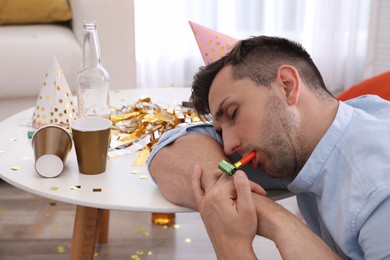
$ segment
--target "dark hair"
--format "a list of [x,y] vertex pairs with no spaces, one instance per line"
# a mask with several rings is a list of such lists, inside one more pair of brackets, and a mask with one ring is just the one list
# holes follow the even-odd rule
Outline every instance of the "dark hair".
[[310,56],[300,44],[283,38],[263,36],[258,36],[237,42],[232,51],[218,60],[206,66],[200,67],[199,71],[193,78],[191,101],[197,114],[202,117],[208,117],[210,112],[208,100],[209,90],[214,79],[220,70],[227,65],[232,65],[232,79],[237,80],[247,78],[257,82],[253,75],[255,74],[261,86],[269,87],[276,77],[278,69],[283,65],[290,65],[296,68],[303,82],[316,94],[317,98],[326,98],[324,99],[334,98],[332,94],[327,90],[320,73]]

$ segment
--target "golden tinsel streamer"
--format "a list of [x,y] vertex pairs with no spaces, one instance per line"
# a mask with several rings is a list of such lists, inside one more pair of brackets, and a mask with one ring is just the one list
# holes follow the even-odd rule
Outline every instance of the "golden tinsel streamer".
[[[186,123],[201,122],[200,118],[195,114],[193,110],[179,105],[173,108],[170,107],[164,108],[153,103],[149,97],[145,98],[140,98],[137,102],[130,106],[124,106],[121,108],[115,108],[111,116],[111,121],[113,122],[112,133],[112,140],[110,150],[118,152],[119,150],[119,155],[109,156],[110,160],[114,159],[121,155],[126,154],[126,150],[142,150],[133,164],[133,166],[146,166],[146,160],[154,146],[158,141],[161,135],[165,132],[180,126],[182,124]],[[121,153],[122,148],[125,152]]]

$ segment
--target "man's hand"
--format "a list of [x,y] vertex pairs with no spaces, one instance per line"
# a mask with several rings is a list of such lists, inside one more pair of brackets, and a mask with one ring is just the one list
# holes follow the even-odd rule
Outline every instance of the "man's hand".
[[233,177],[225,178],[221,175],[219,178],[212,174],[205,176],[205,189],[202,189],[201,183],[202,169],[196,164],[192,180],[192,188],[197,206],[214,247],[218,258],[227,259],[236,259],[240,258],[249,259],[256,259],[252,247],[252,243],[257,231],[257,222],[256,209],[252,197],[252,189],[261,194],[265,195],[265,191],[261,187],[250,182],[243,171],[237,171]]

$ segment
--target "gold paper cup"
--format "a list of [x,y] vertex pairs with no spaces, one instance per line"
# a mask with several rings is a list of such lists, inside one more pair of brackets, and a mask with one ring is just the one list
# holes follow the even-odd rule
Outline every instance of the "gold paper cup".
[[87,174],[98,174],[102,173],[106,170],[107,156],[110,138],[110,130],[113,123],[109,120],[104,118],[94,117],[88,117],[86,118],[82,118],[72,121],[70,125],[72,129],[74,144],[76,152],[77,160],[80,173]]
[[48,125],[39,128],[34,134],[32,138],[32,146],[34,151],[35,163],[35,169],[38,174],[42,176],[47,178],[54,177],[58,176],[62,171],[64,167],[65,162],[69,152],[72,146],[72,140],[71,136],[67,130],[57,125]]

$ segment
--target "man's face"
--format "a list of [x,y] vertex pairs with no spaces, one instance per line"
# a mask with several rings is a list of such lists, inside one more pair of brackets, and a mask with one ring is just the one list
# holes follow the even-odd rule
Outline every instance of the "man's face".
[[294,175],[296,166],[295,157],[295,151],[287,134],[275,113],[282,119],[288,118],[287,105],[283,103],[283,99],[279,97],[271,90],[263,88],[269,97],[270,102],[274,105],[272,108],[260,86],[248,79],[233,80],[231,74],[231,66],[227,66],[220,71],[215,78],[211,86],[209,94],[209,105],[214,125],[217,131],[221,132],[224,143],[224,149],[226,154],[238,153],[244,156],[252,151],[256,151],[257,155],[252,161],[252,168],[266,171],[271,177],[284,178],[289,177]]

